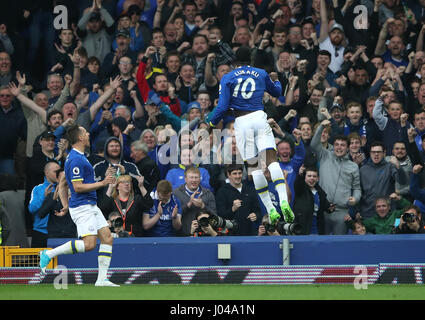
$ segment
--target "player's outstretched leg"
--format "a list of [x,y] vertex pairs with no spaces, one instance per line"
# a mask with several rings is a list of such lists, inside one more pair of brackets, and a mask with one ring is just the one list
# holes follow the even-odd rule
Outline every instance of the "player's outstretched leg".
[[98,260],[98,277],[95,286],[104,286],[119,287],[119,285],[113,283],[107,279],[107,272],[109,268],[112,255],[112,246],[113,240],[112,236],[108,227],[103,227],[98,231],[98,235],[100,239],[101,243],[99,247]]
[[269,215],[269,219],[271,223],[272,223],[278,220],[280,216],[273,204],[269,193],[267,180],[263,173],[261,169],[252,171],[252,175],[255,188]]
[[280,205],[281,211],[284,216],[285,221],[288,223],[292,223],[295,217],[293,212],[288,202],[288,198],[286,190],[286,185],[283,173],[278,162],[272,162],[268,167],[272,180],[275,185],[275,188],[279,195]]
[[40,257],[39,267],[44,274],[48,264],[50,263],[51,259],[59,255],[68,254],[72,254],[85,252],[85,245],[83,240],[73,240],[65,243],[53,249],[40,251],[39,255]]

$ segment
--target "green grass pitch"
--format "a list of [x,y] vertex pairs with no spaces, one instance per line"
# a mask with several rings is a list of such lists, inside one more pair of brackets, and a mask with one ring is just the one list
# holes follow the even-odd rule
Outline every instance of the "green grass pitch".
[[367,289],[356,290],[353,285],[222,285],[123,285],[117,288],[103,287],[96,287],[92,285],[68,285],[67,289],[56,289],[53,285],[42,284],[44,285],[0,285],[0,300],[425,300],[425,285],[369,285]]

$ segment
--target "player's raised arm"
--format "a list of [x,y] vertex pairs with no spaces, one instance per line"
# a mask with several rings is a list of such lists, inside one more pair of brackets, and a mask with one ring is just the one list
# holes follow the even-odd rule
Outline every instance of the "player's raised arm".
[[265,75],[265,84],[266,92],[267,92],[273,96],[275,97],[279,97],[281,95],[282,89],[280,81],[278,80],[278,76],[276,72],[272,72],[271,71],[270,76]]
[[222,77],[219,88],[219,97],[218,104],[215,110],[212,118],[210,121],[210,125],[215,127],[218,123],[224,116],[230,105],[230,89],[228,81],[226,75]]

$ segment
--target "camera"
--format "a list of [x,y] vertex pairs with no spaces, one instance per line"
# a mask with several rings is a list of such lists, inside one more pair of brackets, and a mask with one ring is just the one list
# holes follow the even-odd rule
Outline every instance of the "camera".
[[412,213],[406,212],[407,213],[403,213],[402,217],[403,221],[407,223],[411,223],[415,221],[416,221],[416,215]]
[[209,223],[209,219],[208,217],[204,217],[199,219],[199,223],[200,227],[208,227]]
[[114,232],[115,228],[119,228],[123,226],[124,223],[123,218],[119,217],[115,218],[117,219],[111,220],[110,219],[111,224],[110,229],[111,232]]
[[271,224],[268,222],[264,222],[263,225],[267,234],[267,232],[274,233],[276,230],[276,226],[272,224]]
[[211,215],[208,219],[207,217],[209,223],[214,230],[223,229],[236,229],[237,227],[237,225],[236,220],[230,220],[224,219],[219,216],[215,215]]
[[283,219],[279,219],[276,226],[276,230],[282,235],[300,235],[302,232],[302,228],[300,224],[298,223],[286,223]]

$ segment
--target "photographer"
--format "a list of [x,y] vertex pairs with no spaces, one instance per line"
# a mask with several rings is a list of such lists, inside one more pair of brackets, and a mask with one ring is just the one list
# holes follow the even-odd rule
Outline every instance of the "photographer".
[[411,205],[404,209],[404,213],[400,216],[399,225],[394,229],[392,233],[397,234],[420,234],[425,233],[424,225],[421,216],[420,210],[416,205]]
[[113,238],[115,238],[134,237],[134,235],[133,235],[128,232],[124,230],[124,221],[119,212],[115,211],[114,211],[109,214],[107,222],[108,222],[111,233]]
[[196,219],[192,221],[190,234],[195,237],[204,236],[213,236],[211,237],[227,235],[231,232],[236,228],[236,223],[233,221],[223,219],[211,213],[207,210],[203,209],[196,214]]
[[263,216],[262,223],[258,229],[258,236],[294,235],[302,235],[302,227],[299,223],[293,222],[295,223],[286,223],[282,215],[281,215],[279,219],[270,221],[268,213]]
[[280,234],[276,229],[275,225],[271,225],[269,222],[269,215],[267,214],[263,216],[262,220],[262,224],[259,226],[258,231],[258,236],[269,236],[280,235]]

